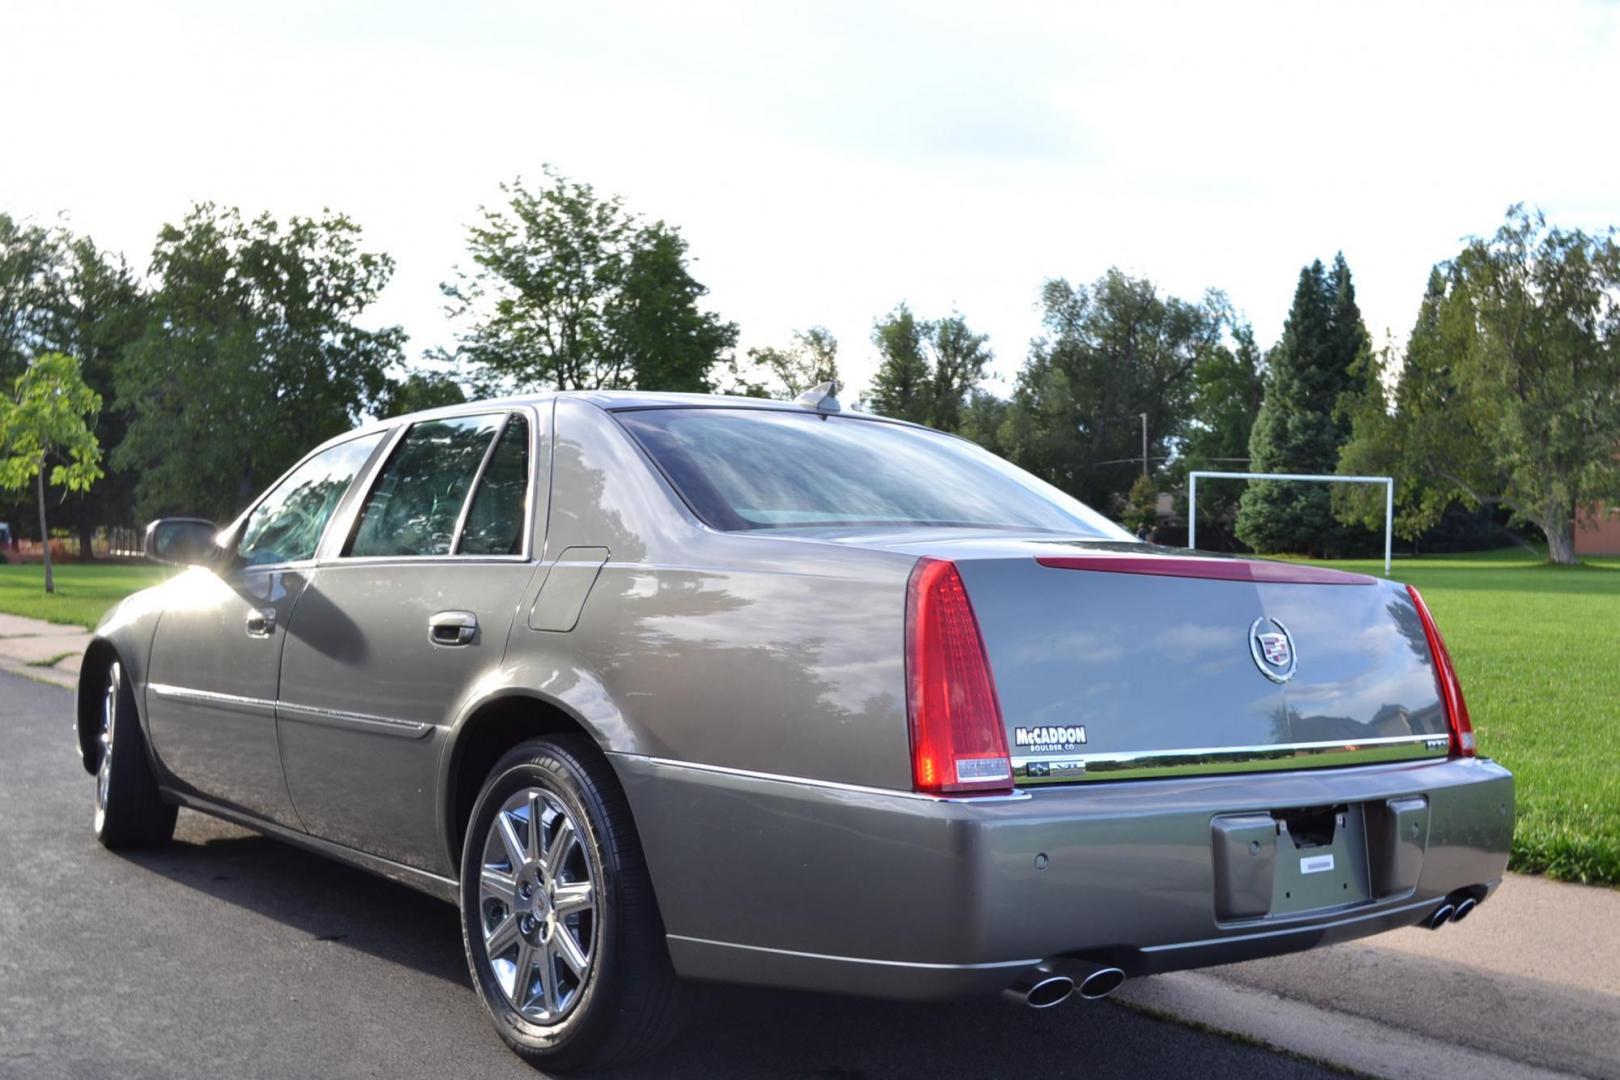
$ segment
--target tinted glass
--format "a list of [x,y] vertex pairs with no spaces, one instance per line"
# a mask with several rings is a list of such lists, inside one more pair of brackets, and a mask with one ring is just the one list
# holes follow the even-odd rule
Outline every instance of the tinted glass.
[[924,430],[869,420],[797,412],[730,409],[659,409],[616,413],[706,523],[724,530],[877,525],[1011,528],[1129,540],[1127,533],[1079,502],[967,441]]
[[462,508],[478,468],[503,417],[497,414],[424,422],[411,426],[366,498],[348,556],[425,556],[449,554]]
[[313,559],[323,530],[352,480],[384,437],[383,431],[336,445],[307,460],[279,484],[252,511],[237,547],[237,554],[251,566]]
[[470,506],[457,554],[476,555],[521,555],[526,508],[529,477],[528,426],[522,415],[512,414],[489,461]]

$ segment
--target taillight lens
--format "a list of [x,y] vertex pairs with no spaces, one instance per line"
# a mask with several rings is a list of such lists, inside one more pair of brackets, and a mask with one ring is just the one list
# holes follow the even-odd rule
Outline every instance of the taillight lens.
[[909,580],[906,620],[908,700],[915,789],[923,793],[942,794],[1009,792],[1013,789],[1011,765],[1000,709],[979,626],[956,566],[952,562],[925,558],[916,565]]
[[1428,643],[1442,700],[1447,713],[1450,730],[1450,752],[1453,757],[1473,757],[1476,753],[1474,732],[1460,683],[1445,644],[1431,613],[1417,589],[1409,584],[1407,588],[1421,621]]

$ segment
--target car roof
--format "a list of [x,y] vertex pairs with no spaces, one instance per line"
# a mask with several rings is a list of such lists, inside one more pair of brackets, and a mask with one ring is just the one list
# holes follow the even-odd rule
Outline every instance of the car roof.
[[[789,401],[732,395],[624,390],[575,390],[571,391],[546,391],[505,397],[471,400],[459,404],[404,414],[366,424],[351,434],[427,419],[460,415],[479,410],[537,406],[560,399],[581,400],[610,411],[638,408],[680,407],[719,407],[770,410],[799,410],[815,412],[814,407]],[[845,407],[840,414],[872,419],[886,419]],[[888,422],[906,424],[905,420]]]

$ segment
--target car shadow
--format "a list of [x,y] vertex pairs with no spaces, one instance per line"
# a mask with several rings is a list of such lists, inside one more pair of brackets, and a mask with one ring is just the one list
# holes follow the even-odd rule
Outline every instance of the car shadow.
[[[1151,1076],[1186,1073],[1191,1061],[1198,1076],[1320,1075],[1303,1062],[1232,1044],[1110,1003],[1068,1004],[1037,1012],[996,998],[944,1005],[903,1003],[690,982],[685,988],[689,1015],[682,1034],[672,1045],[646,1060],[605,1075],[626,1078],[807,1077],[822,1080],[874,1080],[881,1077],[979,1076],[1066,1077],[1081,1073]],[[259,914],[338,948],[355,949],[446,984],[445,993],[473,995],[463,954],[456,908],[414,890],[208,817],[183,813],[172,845],[125,855],[130,861],[177,884]],[[492,1050],[503,1053],[491,1032]],[[1211,1060],[1211,1043],[1221,1048]]]

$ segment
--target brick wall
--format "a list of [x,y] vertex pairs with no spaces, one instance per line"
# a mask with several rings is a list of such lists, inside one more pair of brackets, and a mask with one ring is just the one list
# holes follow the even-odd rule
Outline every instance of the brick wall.
[[1577,519],[1574,537],[1575,549],[1578,556],[1589,555],[1620,555],[1620,507],[1601,507],[1591,515],[1583,515]]

